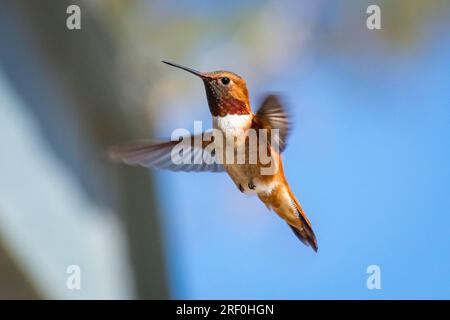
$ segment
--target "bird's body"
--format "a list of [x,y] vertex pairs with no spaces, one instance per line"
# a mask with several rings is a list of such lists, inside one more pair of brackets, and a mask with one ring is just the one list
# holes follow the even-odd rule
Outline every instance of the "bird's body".
[[137,164],[149,167],[151,166],[179,171],[226,171],[240,191],[247,194],[256,194],[263,203],[284,219],[303,243],[310,246],[317,252],[317,242],[310,223],[298,201],[291,190],[284,175],[281,153],[285,147],[290,122],[286,111],[276,96],[271,95],[267,97],[258,111],[254,114],[251,109],[245,82],[242,78],[231,72],[219,71],[207,73],[203,73],[170,63],[166,63],[183,69],[200,76],[204,82],[209,106],[213,121],[213,128],[221,135],[216,135],[210,140],[204,138],[200,147],[194,143],[196,137],[190,137],[191,153],[194,158],[201,156],[209,148],[214,147],[213,157],[217,163],[213,164],[198,163],[194,160],[195,165],[169,163],[168,158],[178,141],[171,141],[156,143],[146,143],[124,147],[114,148],[111,153],[113,159],[122,161],[129,164]]
[[[223,161],[225,170],[241,191],[248,194],[257,194],[265,192],[270,192],[276,182],[276,174],[272,175],[262,175],[260,169],[261,165],[257,163],[253,164],[246,162],[242,164],[234,163],[228,164],[227,161]],[[253,113],[248,115],[227,115],[223,117],[213,117],[213,128],[220,130],[224,136],[224,140],[228,147],[232,148],[236,159],[240,149],[247,141],[246,137],[248,136],[247,132],[252,129],[257,129],[253,127],[255,115]],[[278,166],[279,158],[278,153],[272,153],[274,163]],[[250,152],[249,148],[244,148],[245,158],[247,161]],[[249,184],[255,186],[251,188]],[[257,141],[259,142],[256,136]]]
[[[300,234],[299,238],[304,242],[311,244],[313,249],[317,250],[317,243],[309,222],[302,208],[292,192],[284,175],[281,156],[278,152],[272,152],[271,156],[276,167],[273,174],[265,175],[261,174],[261,164],[251,164],[247,163],[241,164],[228,164],[224,163],[225,170],[241,192],[248,194],[256,194],[259,198],[266,206],[274,211],[291,226],[296,234]],[[224,135],[226,143],[232,141],[236,158],[239,151],[239,147],[246,142],[247,131],[252,129],[257,130],[258,116],[252,113],[248,115],[227,115],[223,117],[213,117],[213,127],[222,131]],[[245,158],[248,159],[249,149],[245,148]]]

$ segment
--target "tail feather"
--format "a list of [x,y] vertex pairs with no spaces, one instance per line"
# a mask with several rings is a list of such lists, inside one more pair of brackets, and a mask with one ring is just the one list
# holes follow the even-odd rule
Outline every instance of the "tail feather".
[[289,225],[299,240],[306,245],[311,247],[316,252],[318,251],[318,247],[316,237],[313,230],[310,222],[302,208],[300,204],[288,186],[288,192],[293,204],[297,210],[297,214],[301,223],[300,227],[294,227],[296,226]]
[[316,238],[310,222],[298,201],[289,186],[288,182],[284,176],[281,159],[280,157],[279,168],[279,174],[272,180],[278,182],[277,186],[268,193],[266,192],[257,193],[260,199],[269,209],[273,209],[278,215],[286,221],[297,237],[301,242],[307,246],[310,246],[316,252],[318,251],[318,247]]
[[258,195],[261,200],[269,209],[273,209],[278,215],[286,221],[297,237],[301,242],[307,246],[310,246],[317,253],[318,247],[316,237],[312,228],[311,224],[302,208],[290,189],[286,182],[272,190],[271,194],[263,193],[259,193]]
[[314,251],[316,252],[318,251],[318,247],[316,238],[314,233],[311,227],[307,224],[303,224],[302,229],[299,229],[293,226],[289,225],[292,230],[297,237],[301,242],[307,246],[311,246]]

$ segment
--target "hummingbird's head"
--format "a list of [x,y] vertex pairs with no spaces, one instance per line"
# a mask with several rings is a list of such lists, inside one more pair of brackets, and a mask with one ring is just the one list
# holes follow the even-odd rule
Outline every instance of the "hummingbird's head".
[[231,114],[247,115],[251,113],[247,87],[244,79],[232,72],[226,71],[200,72],[180,65],[164,61],[163,63],[185,70],[199,77],[203,80],[205,86],[207,98],[210,110],[213,116],[225,116]]

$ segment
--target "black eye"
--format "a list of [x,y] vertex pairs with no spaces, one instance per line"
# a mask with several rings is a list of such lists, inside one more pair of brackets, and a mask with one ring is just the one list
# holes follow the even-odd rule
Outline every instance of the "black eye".
[[225,78],[221,78],[221,80],[222,84],[227,85],[230,83],[230,79],[227,77],[223,77]]

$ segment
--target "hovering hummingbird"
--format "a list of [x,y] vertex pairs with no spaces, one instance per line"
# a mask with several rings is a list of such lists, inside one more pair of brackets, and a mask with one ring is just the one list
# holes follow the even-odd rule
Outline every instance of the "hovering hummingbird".
[[[206,134],[202,132],[201,143],[195,143],[199,137],[193,136],[186,137],[190,143],[193,157],[201,157],[203,152],[213,144],[216,149],[211,155],[221,161],[206,162],[192,164],[174,163],[171,158],[173,149],[180,141],[146,142],[110,148],[110,158],[115,161],[120,161],[126,164],[160,168],[175,171],[194,171],[227,172],[240,191],[247,194],[256,194],[263,203],[270,209],[274,210],[281,218],[285,220],[298,238],[306,245],[317,251],[317,241],[309,220],[290,188],[284,174],[281,154],[286,146],[286,140],[291,128],[291,122],[287,111],[276,95],[267,95],[257,113],[252,112],[245,80],[233,72],[225,71],[201,72],[171,62],[161,61],[171,66],[182,69],[197,76],[203,81],[206,91],[207,100],[213,121],[213,128],[223,134],[225,140],[225,144],[220,144],[214,139],[203,139]],[[248,142],[247,133],[251,130],[262,130],[278,132],[275,149],[273,140],[265,139],[263,143],[268,153],[275,163],[277,169],[269,174],[261,174],[263,165],[259,160],[255,163],[248,163],[250,152],[246,151],[244,163],[239,163],[223,161],[225,147],[231,142],[235,152],[242,146]],[[263,140],[258,136],[259,142]]]

